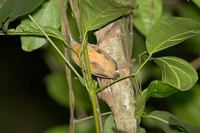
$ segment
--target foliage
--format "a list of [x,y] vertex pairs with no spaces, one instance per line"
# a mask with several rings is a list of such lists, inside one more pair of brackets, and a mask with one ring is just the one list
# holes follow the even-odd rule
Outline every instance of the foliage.
[[[27,2],[22,0],[16,1],[7,0],[9,1],[0,1],[0,21],[1,35],[21,35],[22,47],[25,51],[30,51],[38,49],[48,42],[50,43],[69,67],[75,74],[74,78],[78,77],[79,82],[76,82],[77,79],[73,79],[71,83],[66,83],[63,67],[61,71],[54,68],[52,74],[47,77],[47,84],[49,95],[62,105],[68,106],[69,102],[67,99],[67,92],[65,89],[67,85],[72,84],[76,97],[77,97],[75,105],[76,108],[83,108],[87,110],[91,110],[88,103],[90,97],[93,108],[97,133],[99,130],[99,118],[97,110],[99,110],[96,104],[96,94],[98,87],[96,80],[92,78],[88,52],[86,47],[88,40],[88,32],[92,32],[122,17],[133,14],[133,25],[143,36],[146,40],[145,43],[147,54],[147,58],[140,64],[139,62],[139,67],[127,77],[121,77],[109,85],[127,78],[140,76],[140,71],[144,70],[144,66],[150,61],[154,62],[159,66],[162,77],[161,79],[152,80],[144,90],[141,89],[137,99],[135,113],[135,117],[144,119],[147,124],[155,125],[161,128],[166,132],[184,132],[193,133],[198,132],[200,128],[186,123],[176,117],[168,112],[160,111],[154,111],[145,116],[144,114],[147,101],[150,97],[159,98],[165,98],[177,92],[190,90],[196,83],[198,79],[198,74],[193,66],[185,60],[175,56],[158,55],[163,51],[170,50],[170,48],[181,43],[186,40],[191,38],[200,34],[200,22],[195,20],[196,16],[193,19],[181,16],[177,17],[164,14],[163,8],[164,4],[162,0],[154,0],[150,1],[144,0],[138,0],[136,4],[132,1],[108,0],[76,0],[80,13],[80,23],[77,19],[77,25],[81,27],[79,33],[81,36],[82,44],[80,53],[76,53],[79,58],[82,76],[70,60],[64,56],[63,51],[57,47],[63,45],[67,47],[68,51],[73,52],[60,29],[63,18],[61,10],[60,1],[56,0],[42,1],[31,0]],[[111,115],[106,119],[104,124],[105,132],[121,132],[116,127],[113,116]],[[33,13],[31,19],[23,17],[21,23],[14,29],[7,29],[10,22],[28,13]],[[92,122],[82,123],[80,131],[76,128],[78,132],[93,132]],[[56,132],[61,133],[69,127],[57,127],[44,132],[47,133],[52,133]],[[188,5],[180,7],[179,12],[184,14],[184,9],[188,7],[189,11],[193,12],[194,10],[192,6]],[[195,9],[199,10],[200,2],[199,0],[192,0],[196,5]],[[141,132],[146,132],[145,129],[141,128]],[[65,65],[61,62],[60,66]],[[4,12],[3,13],[4,9],[9,9]],[[91,129],[90,131],[84,127]]]
[[151,119],[151,122],[150,122],[152,126],[157,126],[162,128],[166,133],[170,132],[171,133],[183,133],[181,132],[188,133],[198,133],[200,129],[200,127],[194,126],[184,122],[175,116],[167,112],[163,111],[154,111],[152,112],[146,116],[146,120]]

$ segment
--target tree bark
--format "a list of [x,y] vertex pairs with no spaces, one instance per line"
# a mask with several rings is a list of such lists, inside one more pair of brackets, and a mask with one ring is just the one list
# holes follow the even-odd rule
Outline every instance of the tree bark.
[[[134,91],[132,83],[130,79],[126,79],[124,80],[119,82],[109,87],[98,93],[98,97],[106,102],[112,111],[113,113],[117,128],[128,133],[137,133],[138,130],[137,119],[134,118],[135,102],[135,91]],[[122,31],[123,23],[122,19],[118,19],[120,20],[115,21],[99,30],[95,33],[99,47],[103,49],[106,52],[117,62],[118,66],[124,65],[125,64],[130,61],[127,60],[125,50],[123,49],[125,44],[122,43],[123,37],[127,35]],[[130,67],[125,67],[120,69],[120,76],[126,76],[130,74]],[[111,80],[105,79],[100,79],[99,82],[100,85],[103,86],[111,82]],[[134,44],[130,44],[128,45],[132,45]]]

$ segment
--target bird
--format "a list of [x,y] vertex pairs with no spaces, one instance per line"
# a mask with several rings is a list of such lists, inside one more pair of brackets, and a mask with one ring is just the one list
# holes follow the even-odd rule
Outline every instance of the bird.
[[[88,43],[86,48],[87,48],[89,59],[91,71],[92,74],[98,77],[108,79],[116,79],[120,76],[117,63],[116,62],[116,61],[103,50],[99,47],[97,45],[91,44]],[[66,35],[69,40],[71,47],[73,50],[73,52],[71,52],[71,59],[80,67],[81,67],[80,62],[80,60],[78,56],[80,54],[82,47],[82,45],[78,42],[74,40],[69,26],[67,14],[65,14],[66,9],[65,11],[64,6],[62,10],[65,15],[63,16],[66,34]]]
[[[87,48],[89,59],[91,71],[92,74],[98,77],[108,79],[117,79],[120,75],[118,70],[118,66],[115,60],[110,56],[103,50],[96,45],[92,44],[88,44],[87,47]],[[71,57],[74,62],[79,66],[80,66],[80,61],[77,55],[80,53],[81,49],[81,44],[73,40],[71,42],[71,46],[74,52],[71,53]],[[76,54],[74,53],[75,51],[76,53]]]

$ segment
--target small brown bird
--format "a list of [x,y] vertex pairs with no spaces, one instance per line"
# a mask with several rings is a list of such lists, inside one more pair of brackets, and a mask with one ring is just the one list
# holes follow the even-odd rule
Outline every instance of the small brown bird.
[[[89,59],[90,63],[91,71],[92,74],[98,77],[104,78],[115,79],[119,77],[121,75],[119,75],[117,63],[105,52],[96,45],[88,44],[87,46]],[[66,31],[66,35],[70,40],[71,47],[74,51],[75,52],[71,52],[71,57],[74,62],[79,66],[80,66],[80,61],[77,55],[78,54],[80,53],[81,49],[81,44],[77,42],[73,39],[68,21],[67,15],[65,11],[67,11],[66,10],[63,5],[62,11],[64,15],[63,16],[64,23],[64,27],[66,27],[64,30]],[[73,53],[76,52],[77,54]]]
[[[106,53],[101,49],[97,46],[96,45],[88,44],[87,46],[89,59],[90,61],[90,65],[92,74],[98,77],[104,78],[115,79],[119,77],[121,75],[119,75],[117,63]],[[78,54],[79,53],[81,49],[81,45],[77,42],[75,41],[71,41],[71,45],[73,50]],[[79,58],[78,58],[76,54],[72,52],[71,56],[74,62],[79,66],[80,66]]]

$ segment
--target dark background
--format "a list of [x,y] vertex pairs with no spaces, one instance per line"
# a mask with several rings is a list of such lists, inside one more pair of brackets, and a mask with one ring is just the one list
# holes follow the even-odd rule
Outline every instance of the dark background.
[[51,127],[55,125],[61,125],[67,123],[67,118],[66,109],[53,101],[48,95],[46,91],[46,87],[44,83],[44,78],[51,72],[43,59],[44,50],[38,50],[31,52],[26,52],[21,49],[20,40],[19,36],[0,36],[0,73],[0,129],[1,133],[41,133],[46,129]]

